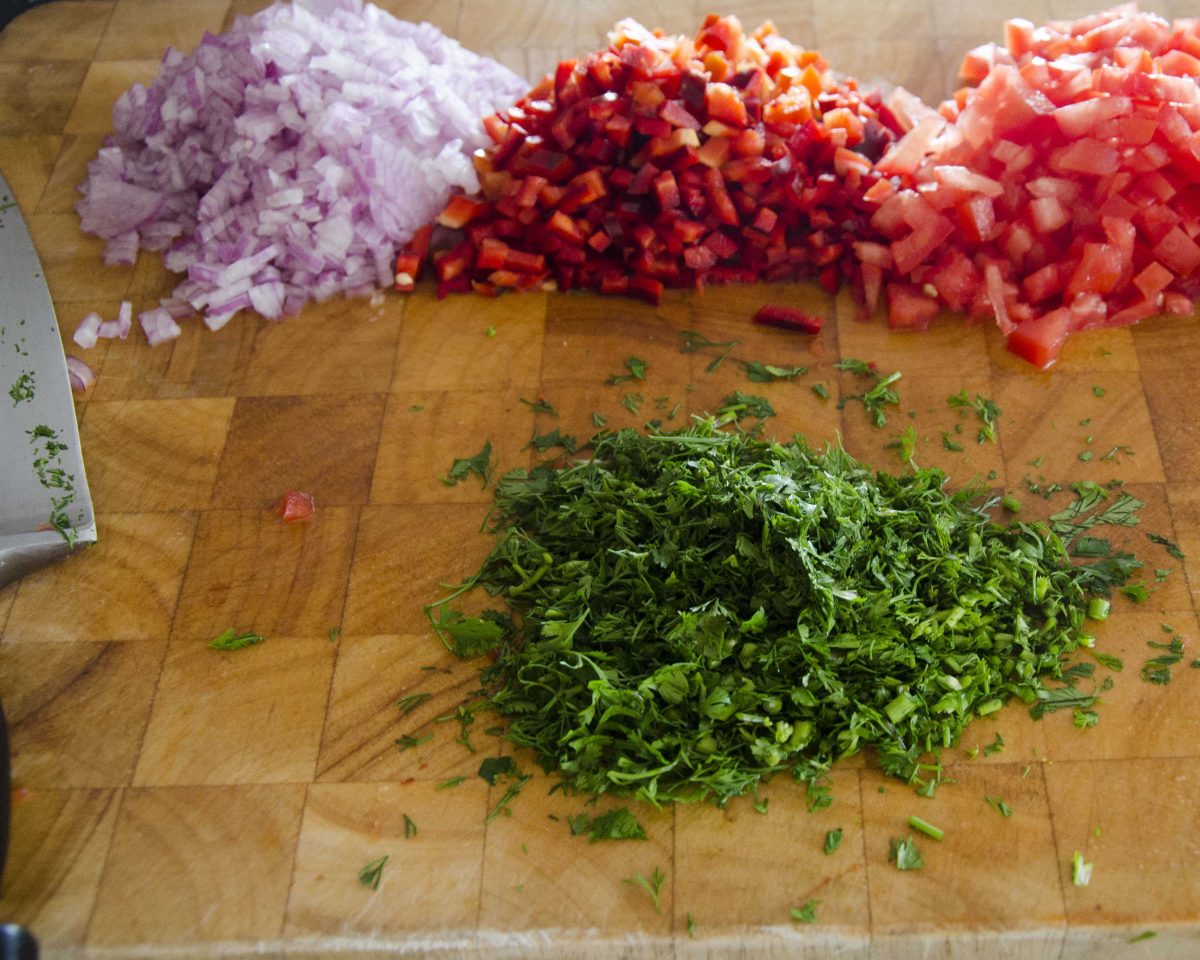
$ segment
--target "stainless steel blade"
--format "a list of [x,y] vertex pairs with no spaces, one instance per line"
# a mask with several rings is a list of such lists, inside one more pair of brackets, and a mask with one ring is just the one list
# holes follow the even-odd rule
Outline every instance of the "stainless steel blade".
[[6,180],[0,172],[0,586],[96,540],[95,520],[85,475],[70,382],[56,317],[42,269],[24,220]]

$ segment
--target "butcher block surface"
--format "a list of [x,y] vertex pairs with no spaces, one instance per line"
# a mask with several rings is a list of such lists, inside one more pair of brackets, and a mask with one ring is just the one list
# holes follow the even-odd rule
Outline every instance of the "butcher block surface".
[[[191,321],[175,343],[151,349],[139,335],[80,352],[99,379],[76,403],[101,540],[93,549],[0,590],[0,691],[12,730],[13,835],[0,918],[30,927],[47,957],[895,958],[1200,957],[1200,671],[1187,666],[1200,652],[1200,448],[1195,391],[1200,345],[1194,317],[1073,337],[1054,372],[1040,374],[1007,353],[994,329],[947,319],[927,334],[894,334],[811,285],[670,292],[659,307],[572,293],[436,299],[431,291],[314,305],[282,324],[243,314],[216,334]],[[1125,660],[1091,730],[1076,730],[1068,710],[1035,722],[1018,703],[974,725],[943,759],[950,782],[928,800],[859,757],[835,765],[830,808],[808,813],[804,792],[784,777],[752,797],[717,806],[633,807],[650,839],[592,844],[568,831],[567,817],[590,809],[517,753],[531,779],[506,814],[485,822],[507,786],[478,777],[481,760],[509,749],[475,723],[468,752],[450,715],[477,689],[477,664],[455,661],[431,633],[421,607],[473,570],[490,548],[482,526],[491,495],[476,478],[448,487],[449,466],[491,441],[500,470],[530,464],[534,432],[590,433],[595,410],[613,426],[684,422],[738,389],[767,396],[777,411],[768,432],[835,440],[877,467],[900,471],[893,436],[915,424],[918,463],[945,467],[956,485],[990,473],[1037,518],[1063,506],[1028,493],[1022,478],[1119,480],[1146,505],[1141,526],[1114,538],[1170,574],[1144,604],[1117,597],[1096,646]],[[111,104],[133,82],[150,80],[167,45],[185,50],[263,3],[224,0],[65,0],[26,12],[0,35],[0,162],[32,229],[66,338],[90,310],[112,318],[123,298],[144,310],[174,286],[156,255],[143,254],[134,268],[108,268],[71,207],[86,165],[111,127]],[[1006,16],[1043,20],[1093,11],[1076,2],[733,0],[722,8],[752,27],[766,19],[849,74],[904,84],[934,103],[952,89],[961,52],[1001,34]],[[381,4],[403,19],[426,20],[531,79],[598,46],[619,17],[692,34],[709,8],[695,1],[446,0]],[[858,404],[837,401],[862,388],[833,365],[842,356],[901,371],[901,404],[877,430]],[[750,384],[739,367],[679,349],[684,329],[731,341],[743,357],[811,368],[792,383]],[[997,443],[976,444],[969,420],[960,454],[940,442],[961,418],[945,399],[965,388],[1002,408]],[[765,302],[796,306],[828,319],[816,339],[751,326],[749,316]],[[926,866],[903,873],[888,861],[889,842],[915,813],[945,829],[941,843],[916,835]],[[1189,645],[1170,685],[1151,685],[1137,676],[1165,622]],[[630,386],[605,384],[633,354],[649,362],[638,414],[621,404]],[[312,522],[286,526],[270,508],[291,487],[316,498]],[[233,653],[207,645],[229,627],[264,634],[266,642]],[[1148,530],[1178,542],[1188,559],[1175,560],[1143,537]],[[659,908],[632,877],[665,873]],[[377,890],[358,882],[361,867],[387,855]],[[1090,885],[1072,885],[1074,852],[1095,865]],[[813,899],[817,923],[794,922],[789,911]],[[431,696],[405,716],[396,701],[425,692]],[[845,839],[830,856],[821,847],[835,827]],[[419,747],[400,751],[397,738],[429,736]],[[1002,797],[1013,813],[1004,818],[984,797]],[[558,418],[530,409],[540,398],[556,407]],[[1196,11],[1179,0],[1164,15]]]

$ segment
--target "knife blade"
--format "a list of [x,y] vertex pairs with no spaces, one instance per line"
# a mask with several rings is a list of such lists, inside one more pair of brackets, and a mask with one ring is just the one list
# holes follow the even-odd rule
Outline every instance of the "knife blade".
[[95,518],[86,479],[71,388],[57,320],[43,272],[25,221],[5,178],[0,171],[0,587],[41,566],[61,558],[96,540]]

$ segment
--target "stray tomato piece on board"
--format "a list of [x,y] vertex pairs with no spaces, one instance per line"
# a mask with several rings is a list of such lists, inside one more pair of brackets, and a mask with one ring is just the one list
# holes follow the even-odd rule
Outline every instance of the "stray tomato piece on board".
[[289,490],[283,494],[275,506],[274,511],[287,523],[307,522],[311,517],[316,507],[312,496],[304,492],[296,490]]

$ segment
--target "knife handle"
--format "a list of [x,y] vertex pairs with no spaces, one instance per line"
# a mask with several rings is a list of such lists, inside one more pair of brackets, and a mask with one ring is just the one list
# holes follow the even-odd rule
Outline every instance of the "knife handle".
[[35,939],[26,929],[20,926],[11,924],[0,925],[0,960],[38,960],[39,950]]

